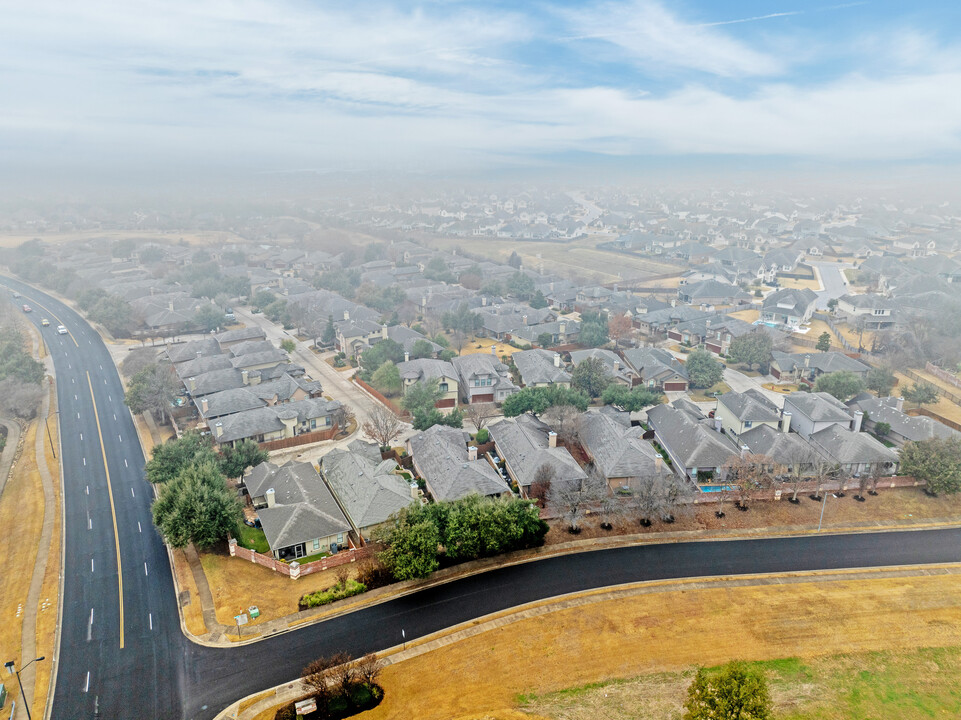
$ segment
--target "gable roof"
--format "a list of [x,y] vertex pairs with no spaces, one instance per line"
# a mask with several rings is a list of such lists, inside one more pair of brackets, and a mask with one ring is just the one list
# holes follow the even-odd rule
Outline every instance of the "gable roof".
[[322,458],[321,465],[323,476],[349,518],[357,529],[367,528],[384,522],[394,513],[413,502],[409,483],[401,477],[390,472],[398,466],[394,461],[375,461],[367,455],[336,448]]
[[683,364],[668,351],[660,348],[645,347],[626,350],[624,354],[624,358],[645,382],[650,379],[654,379],[671,374],[676,374],[688,380],[688,374]]
[[695,421],[686,413],[667,405],[659,405],[647,410],[649,422],[655,430],[659,442],[686,468],[716,468],[724,466],[732,457],[740,454],[740,449],[729,438],[708,428],[705,424]]
[[840,371],[847,371],[864,375],[871,367],[860,361],[850,357],[841,352],[834,351],[802,353],[787,353],[774,350],[771,356],[781,371],[792,372],[797,369],[802,369],[807,367],[817,370],[822,373],[830,373]]
[[780,413],[778,407],[772,402],[759,390],[755,388],[751,388],[744,392],[729,391],[717,398],[719,404],[723,404],[739,421],[768,422],[780,420]]
[[595,465],[608,478],[633,477],[643,477],[671,472],[663,465],[659,465],[660,456],[649,442],[642,439],[643,429],[638,427],[625,426],[609,414],[597,412],[589,412],[581,415],[582,421],[579,433],[579,440],[591,456]]
[[885,398],[870,397],[857,400],[856,404],[872,422],[884,422],[890,425],[892,431],[912,441],[918,441],[934,438],[952,438],[961,436],[959,432],[929,417],[923,416],[910,416],[897,409],[898,398],[889,397]]
[[785,397],[785,412],[800,413],[815,422],[832,422],[846,424],[850,422],[851,415],[848,409],[840,400],[825,392],[794,392]]
[[833,424],[810,435],[810,441],[841,464],[856,464],[882,462],[898,463],[898,454],[864,432],[856,432],[836,424]]
[[784,288],[771,293],[763,299],[762,310],[776,313],[789,314],[802,318],[817,300],[818,295],[808,288],[797,289],[793,288]]
[[512,359],[518,370],[525,385],[570,383],[571,376],[561,365],[555,366],[555,355],[559,361],[560,356],[553,352],[542,349],[532,349],[513,353]]
[[504,420],[489,426],[489,431],[499,454],[508,462],[519,484],[526,487],[532,483],[537,469],[542,465],[546,464],[553,468],[556,478],[568,480],[581,480],[587,476],[565,447],[549,447],[548,433],[550,429],[546,424],[528,413],[515,418]]
[[502,494],[510,490],[506,482],[485,459],[469,460],[467,445],[468,435],[462,430],[439,425],[435,426],[408,439],[415,464],[430,487],[435,500],[440,501],[456,500],[474,493],[484,496]]

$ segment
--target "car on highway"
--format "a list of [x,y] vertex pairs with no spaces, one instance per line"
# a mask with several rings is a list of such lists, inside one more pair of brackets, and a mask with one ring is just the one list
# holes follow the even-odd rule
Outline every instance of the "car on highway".
[[67,328],[63,325],[58,325],[57,330],[58,334],[63,335],[63,334],[67,334],[68,332]]
[[47,327],[51,324],[50,323],[49,319],[45,318],[41,318],[41,324],[43,327]]
[[32,308],[29,305],[25,304],[21,307],[24,313],[28,313],[32,312]]

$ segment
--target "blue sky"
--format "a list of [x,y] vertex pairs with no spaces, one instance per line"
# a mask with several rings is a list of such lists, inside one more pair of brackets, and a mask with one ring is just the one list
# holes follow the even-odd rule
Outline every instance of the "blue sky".
[[6,166],[187,167],[274,169],[319,168],[414,170],[521,167],[563,157],[650,158],[783,158],[828,163],[955,162],[961,140],[961,2],[660,2],[653,0],[594,2],[330,2],[279,0],[48,3],[5,2],[0,25],[0,150]]

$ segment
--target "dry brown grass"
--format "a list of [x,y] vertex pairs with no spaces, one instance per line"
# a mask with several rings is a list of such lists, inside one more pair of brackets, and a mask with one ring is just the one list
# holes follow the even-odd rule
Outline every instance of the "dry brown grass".
[[781,288],[796,289],[810,289],[816,291],[818,291],[823,289],[816,279],[807,280],[790,278],[784,278],[778,277],[778,283]]
[[521,620],[388,667],[380,680],[386,692],[384,703],[364,716],[372,719],[421,718],[516,717],[518,693],[548,693],[575,685],[656,672],[683,670],[697,664],[717,665],[733,658],[753,660],[793,657],[810,658],[845,652],[955,645],[961,642],[961,578],[953,575],[931,577],[866,579],[748,587],[717,587],[671,590],[565,609]]
[[477,354],[490,354],[490,348],[494,345],[496,356],[498,359],[503,355],[512,356],[513,352],[518,352],[518,349],[504,343],[501,343],[489,338],[476,338],[466,342],[460,354],[462,355]]
[[743,321],[752,323],[760,318],[760,310],[756,307],[752,308],[738,311],[729,314],[731,317],[739,319]]
[[260,618],[251,619],[243,634],[251,627],[267,621],[290,615],[298,611],[298,600],[304,594],[330,587],[337,582],[334,569],[320,572],[295,580],[240,558],[231,558],[224,549],[213,552],[201,553],[200,557],[215,603],[218,622],[233,627],[235,615],[246,610],[250,605],[256,605],[260,610]]
[[[961,423],[961,406],[943,397],[939,397],[936,403],[924,405],[924,407],[950,420]],[[904,388],[911,387],[916,381],[902,373],[894,372],[899,381],[899,385],[891,391],[893,395],[900,395]],[[905,402],[905,410],[916,407],[914,403]],[[917,372],[923,377],[932,377],[921,371],[913,368],[913,372]],[[957,395],[961,395],[961,390],[955,388],[952,392]]]
[[134,239],[144,242],[156,242],[166,244],[173,244],[183,240],[192,245],[204,245],[230,243],[246,244],[247,240],[228,231],[181,232],[170,233],[125,231],[87,231],[61,233],[55,232],[27,234],[0,234],[0,247],[16,247],[35,238],[40,238],[43,242],[53,244],[62,244],[77,241],[87,241],[97,239],[117,240]]
[[[0,652],[5,660],[16,659],[19,667],[20,662],[23,619],[33,569],[37,555],[44,513],[42,486],[34,452],[37,424],[34,420],[23,433],[24,449],[0,498],[0,524],[6,531],[0,534],[0,557],[4,558],[5,569],[0,587]],[[3,680],[10,697],[20,697],[17,681],[3,673]],[[60,565],[58,560],[55,565],[58,573]],[[56,613],[55,607],[47,613]]]
[[201,602],[197,586],[183,550],[175,549],[172,552],[174,573],[177,587],[179,592],[188,591],[190,599],[189,603],[181,607],[187,631],[192,634],[199,636],[205,634],[208,630],[204,622]]

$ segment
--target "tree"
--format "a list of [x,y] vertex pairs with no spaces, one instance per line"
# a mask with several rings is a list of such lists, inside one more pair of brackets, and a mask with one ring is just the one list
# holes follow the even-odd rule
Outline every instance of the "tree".
[[575,367],[571,375],[571,387],[581,391],[593,399],[599,397],[610,383],[612,378],[606,366],[600,358],[591,357],[584,360]]
[[533,387],[525,388],[507,397],[502,405],[502,410],[505,417],[513,417],[528,412],[539,414],[556,405],[572,405],[582,412],[587,410],[589,399],[587,395],[579,391],[556,386],[550,387]]
[[263,289],[259,289],[250,298],[250,303],[251,307],[258,310],[262,310],[276,300],[276,296],[272,293]]
[[474,426],[478,432],[482,430],[492,418],[496,417],[499,413],[496,407],[493,403],[472,403],[465,406],[464,412],[466,417]]
[[158,358],[156,349],[149,347],[132,348],[120,365],[121,372],[125,378],[129,379],[136,375],[141,371],[157,364]]
[[734,487],[737,495],[737,503],[740,508],[746,509],[753,493],[764,486],[767,480],[766,469],[774,464],[774,460],[764,455],[748,453],[742,455],[734,455],[727,461],[723,467],[725,473],[724,482]]
[[125,404],[135,413],[152,412],[162,423],[166,421],[171,405],[180,392],[181,386],[179,379],[169,363],[164,362],[151,365],[138,372],[130,381],[124,399]]
[[321,341],[324,346],[333,346],[336,339],[336,330],[333,319],[333,314],[328,315],[327,323],[324,329],[321,337]]
[[536,339],[537,345],[541,347],[546,349],[553,345],[554,341],[552,334],[545,332],[539,334]]
[[894,374],[888,367],[874,367],[866,373],[865,382],[867,389],[875,391],[878,397],[888,396],[895,385],[896,379]]
[[550,493],[552,483],[556,475],[553,466],[547,463],[542,463],[536,470],[528,492],[530,498],[539,501],[544,506]]
[[356,665],[356,669],[358,676],[363,683],[369,687],[374,686],[383,668],[383,663],[375,653],[369,653],[357,661]]
[[520,269],[522,262],[520,256],[516,253],[517,252],[513,250],[507,261],[507,265],[516,269]]
[[607,478],[596,465],[592,465],[588,473],[596,500],[596,513],[600,520],[600,528],[608,530],[612,529],[614,522],[624,514],[625,508],[624,504],[610,492]]
[[387,360],[371,375],[371,384],[378,390],[388,396],[398,393],[402,389],[402,384],[398,367],[392,362]]
[[580,533],[580,524],[588,509],[599,497],[599,488],[588,478],[581,480],[573,480],[565,479],[552,482],[547,498],[547,504],[551,511],[564,518],[568,524],[569,532],[574,533]]
[[190,465],[202,463],[217,463],[217,458],[208,435],[203,437],[198,431],[187,431],[179,438],[171,439],[159,445],[153,446],[151,459],[145,465],[146,478],[150,483],[157,484],[167,483],[175,478]]
[[633,334],[634,330],[631,318],[627,315],[618,314],[609,317],[607,328],[609,337],[615,341],[615,348],[620,346],[621,341],[629,340]]
[[704,350],[696,350],[689,354],[685,367],[692,387],[702,389],[711,387],[722,381],[724,367],[719,361],[712,357],[710,353]]
[[13,377],[8,377],[0,381],[0,411],[8,415],[12,415],[25,420],[35,417],[40,406],[45,390],[41,384],[25,384]]
[[446,414],[435,408],[432,407],[428,409],[420,408],[412,412],[412,424],[415,430],[424,431],[435,425],[443,425],[458,428],[463,428],[463,411],[456,409]]
[[746,365],[749,371],[756,364],[760,365],[769,361],[773,347],[773,340],[766,332],[756,331],[735,338],[730,344],[728,356],[732,362]]
[[319,711],[323,708],[325,713],[330,704],[333,693],[333,669],[338,661],[337,656],[331,657],[321,657],[308,664],[301,672],[301,680],[306,689],[316,699]]
[[439,379],[435,378],[424,381],[419,381],[406,388],[404,397],[401,402],[403,407],[412,414],[418,411],[426,413],[435,408],[437,402],[443,398],[444,391],[440,389]]
[[608,343],[609,339],[608,335],[607,322],[598,318],[595,320],[582,320],[579,331],[578,340],[579,344],[586,347],[600,347]]
[[865,390],[865,382],[856,374],[849,371],[839,371],[818,376],[813,389],[817,392],[826,392],[843,402]]
[[629,505],[630,511],[637,516],[642,526],[649,527],[654,517],[658,516],[661,511],[663,493],[661,488],[662,480],[659,476],[649,475],[636,479],[634,492]]
[[243,516],[242,507],[236,493],[227,488],[225,480],[215,462],[205,461],[187,466],[171,481],[163,486],[152,508],[154,522],[166,542],[174,548],[182,548],[191,543],[200,548],[206,548],[226,538],[229,533],[234,533]]
[[413,344],[411,348],[410,355],[412,359],[428,358],[432,356],[434,352],[432,344],[427,339],[418,339]]
[[400,433],[402,429],[402,423],[393,412],[378,403],[370,414],[370,419],[362,425],[362,431],[364,436],[378,443],[382,450],[389,449],[391,443]]
[[12,378],[19,382],[26,384],[39,385],[43,380],[45,373],[44,365],[33,358],[26,349],[28,345],[27,339],[18,325],[10,325],[0,330],[0,379]]
[[573,405],[558,405],[547,409],[542,415],[542,420],[555,431],[558,437],[564,444],[569,445],[577,441],[581,425],[581,413]]
[[547,308],[549,304],[541,290],[536,290],[531,298],[529,302],[530,307],[537,309]]
[[816,346],[816,350],[823,352],[828,352],[831,348],[831,335],[825,330],[819,337]]
[[363,351],[359,363],[363,372],[370,376],[385,363],[388,362],[395,364],[403,361],[404,355],[404,351],[402,346],[394,340],[388,338],[380,341]]
[[412,524],[406,522],[407,508],[400,510],[399,518],[395,520],[384,540],[387,548],[379,554],[379,558],[397,580],[407,580],[426,577],[439,567],[438,554],[438,547],[440,543],[440,534],[436,525],[426,518]]
[[232,445],[222,448],[220,454],[220,469],[227,478],[240,478],[248,468],[256,466],[268,460],[269,456],[268,452],[264,450],[254,441],[246,439]]
[[930,383],[924,382],[914,383],[910,388],[904,388],[901,393],[903,398],[908,401],[916,403],[919,408],[925,404],[931,404],[936,402],[938,398],[938,390],[936,386]]
[[719,671],[709,672],[702,668],[698,670],[688,692],[685,708],[684,720],[769,720],[772,716],[772,703],[764,676],[741,662],[731,662]]
[[296,342],[290,338],[286,338],[281,341],[280,345],[281,349],[288,353],[292,353],[296,347]]
[[900,453],[900,471],[907,475],[912,475],[918,480],[926,483],[928,491],[935,494],[954,494],[961,491],[961,438],[933,438],[920,441],[912,441],[905,444]]
[[606,405],[612,405],[629,412],[639,411],[649,406],[659,404],[663,397],[662,393],[647,389],[641,386],[631,388],[611,382],[601,395],[601,401]]
[[833,312],[837,308],[838,302],[838,298],[832,298],[828,300],[827,306],[829,311]]
[[107,295],[97,301],[88,312],[90,319],[103,325],[111,334],[118,335],[128,334],[133,328],[135,324],[133,309],[127,301],[116,295]]
[[890,433],[891,429],[891,425],[886,422],[876,422],[874,428],[874,432],[877,436],[882,438],[886,436]]

